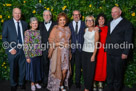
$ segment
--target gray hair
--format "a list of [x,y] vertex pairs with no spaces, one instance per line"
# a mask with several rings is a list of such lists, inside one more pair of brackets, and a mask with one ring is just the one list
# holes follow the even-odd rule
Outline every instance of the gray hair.
[[82,13],[78,10],[74,10],[73,13],[76,11],[79,12],[80,16],[81,14]]
[[43,13],[44,15],[45,12],[49,12],[52,17],[52,13],[48,10],[44,10]]
[[30,23],[34,22],[32,21],[37,21],[38,23],[38,19],[35,17],[31,17],[30,19]]

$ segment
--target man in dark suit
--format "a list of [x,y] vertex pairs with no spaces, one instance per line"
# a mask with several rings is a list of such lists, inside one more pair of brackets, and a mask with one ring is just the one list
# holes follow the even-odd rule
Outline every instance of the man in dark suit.
[[24,21],[20,20],[21,16],[21,10],[18,8],[14,8],[12,14],[13,12],[13,19],[9,20],[4,22],[3,27],[2,38],[4,45],[6,42],[6,46],[9,46],[6,48],[6,52],[8,56],[8,60],[10,65],[10,77],[11,91],[16,91],[16,88],[18,84],[20,88],[23,89],[25,88],[24,84],[25,70],[25,56],[24,54],[22,45],[24,41],[24,32],[27,28],[27,23]]
[[[122,11],[121,10],[119,7],[113,7],[111,13],[113,20],[109,22],[108,27],[108,32],[106,42],[107,61],[107,83],[108,91],[121,91],[123,83],[124,66],[125,59],[127,59],[129,52],[131,48],[129,47],[128,47],[130,44],[132,48],[133,47],[132,40],[132,35],[133,31],[132,24],[130,22],[123,18],[121,16]],[[124,45],[125,43],[125,47]],[[126,45],[127,44],[127,47]]]
[[44,22],[41,22],[39,26],[40,31],[42,39],[42,44],[44,45],[43,48],[42,64],[42,68],[44,73],[44,75],[42,83],[43,83],[42,86],[44,88],[47,86],[48,80],[49,64],[48,51],[49,46],[48,39],[51,31],[53,27],[56,23],[51,20],[52,15],[50,11],[49,10],[45,10],[43,13],[43,16]]
[[74,83],[73,82],[72,78],[73,79],[74,62],[76,67],[75,71],[75,75],[76,73],[75,78],[76,88],[80,88],[82,86],[80,86],[81,70],[82,65],[81,62],[81,54],[83,42],[83,38],[85,27],[85,22],[84,22],[80,20],[81,16],[81,14],[79,10],[74,10],[73,13],[73,20],[69,25],[69,26],[71,30],[71,42],[72,46],[73,46],[71,51],[72,53],[71,67],[72,69],[72,76],[70,78],[70,84]]

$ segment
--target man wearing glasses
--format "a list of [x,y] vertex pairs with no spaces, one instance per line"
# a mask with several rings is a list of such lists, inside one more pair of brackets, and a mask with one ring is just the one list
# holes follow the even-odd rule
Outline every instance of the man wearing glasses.
[[42,63],[42,69],[44,76],[42,82],[43,83],[42,86],[44,88],[46,88],[48,81],[49,64],[48,51],[49,46],[48,39],[51,31],[53,27],[56,23],[51,20],[52,16],[51,12],[49,10],[45,10],[43,13],[43,16],[44,22],[41,22],[39,25],[40,32],[42,39],[41,37],[42,41],[42,43],[43,47],[42,45],[43,51],[42,49],[43,53],[42,58],[41,63],[42,61],[41,65]]
[[81,62],[81,53],[83,42],[83,38],[85,26],[85,22],[84,22],[80,20],[81,16],[81,14],[79,10],[74,10],[73,13],[73,20],[69,25],[69,26],[71,30],[71,45],[72,45],[71,47],[72,51],[71,49],[72,55],[71,66],[72,70],[72,74],[70,78],[70,86],[71,86],[73,82],[72,77],[73,79],[73,74],[74,64],[75,62],[75,80],[76,88],[79,88],[79,90],[81,86],[80,86],[81,70],[82,65]]

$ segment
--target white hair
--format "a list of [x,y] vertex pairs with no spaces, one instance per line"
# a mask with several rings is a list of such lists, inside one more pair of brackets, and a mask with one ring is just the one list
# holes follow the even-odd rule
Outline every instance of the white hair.
[[37,21],[38,23],[38,19],[35,17],[31,17],[30,19],[30,23],[34,22],[32,21]]
[[49,12],[52,17],[52,13],[48,10],[44,10],[43,13],[44,15],[45,12]]
[[76,11],[79,12],[80,16],[81,14],[82,13],[78,10],[74,10],[73,13]]

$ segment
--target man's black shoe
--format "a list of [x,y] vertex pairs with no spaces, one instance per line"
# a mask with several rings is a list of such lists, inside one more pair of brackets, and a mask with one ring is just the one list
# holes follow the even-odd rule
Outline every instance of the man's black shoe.
[[80,89],[81,87],[81,85],[80,84],[76,84],[76,88]]
[[42,84],[42,86],[41,84],[42,88],[46,88],[47,86],[47,84]]
[[18,88],[21,89],[26,89],[25,85],[19,85]]
[[45,89],[45,90],[46,91],[51,91],[46,88]]
[[17,87],[15,86],[11,86],[11,91],[16,91],[17,89]]

